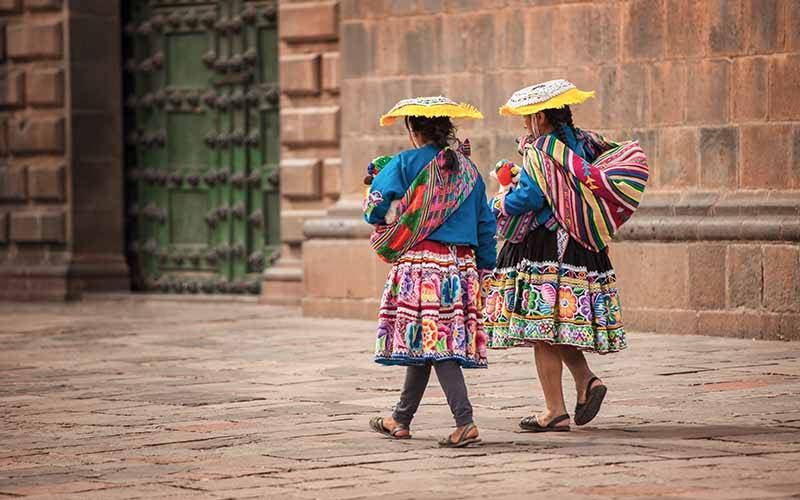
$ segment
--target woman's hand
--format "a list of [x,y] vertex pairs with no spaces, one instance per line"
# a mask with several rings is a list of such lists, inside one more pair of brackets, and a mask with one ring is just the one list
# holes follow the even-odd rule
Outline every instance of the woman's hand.
[[526,136],[521,136],[516,139],[517,144],[518,148],[518,153],[522,156],[524,156],[526,146],[532,144],[535,140],[533,136],[529,135],[524,135]]
[[387,225],[391,225],[399,218],[398,209],[401,200],[398,199],[391,202],[384,219]]

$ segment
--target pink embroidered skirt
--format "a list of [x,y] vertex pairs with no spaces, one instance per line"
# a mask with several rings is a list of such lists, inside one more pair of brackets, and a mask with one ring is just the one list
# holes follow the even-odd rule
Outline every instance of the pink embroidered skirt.
[[393,265],[382,295],[377,332],[375,362],[388,365],[418,365],[434,361],[457,360],[463,368],[487,368],[487,337],[483,327],[480,279],[473,250],[467,246],[448,246],[441,243],[426,240],[414,246]]

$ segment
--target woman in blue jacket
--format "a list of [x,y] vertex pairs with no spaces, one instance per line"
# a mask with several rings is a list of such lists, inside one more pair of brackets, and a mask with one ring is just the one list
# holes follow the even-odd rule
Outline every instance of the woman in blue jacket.
[[[457,447],[480,441],[461,368],[486,368],[486,338],[482,319],[481,276],[495,268],[495,219],[487,205],[484,182],[463,148],[455,149],[457,141],[451,117],[482,117],[474,108],[441,97],[401,100],[381,121],[385,125],[400,117],[404,118],[412,148],[396,155],[372,177],[364,208],[366,221],[378,227],[372,245],[384,259],[393,263],[382,295],[376,343],[375,361],[384,365],[406,366],[405,385],[392,417],[374,417],[369,424],[373,430],[397,439],[410,438],[409,427],[428,383],[431,368],[435,369],[455,420],[456,430],[440,442],[440,446]],[[388,231],[397,236],[397,241],[383,243],[383,237]]]

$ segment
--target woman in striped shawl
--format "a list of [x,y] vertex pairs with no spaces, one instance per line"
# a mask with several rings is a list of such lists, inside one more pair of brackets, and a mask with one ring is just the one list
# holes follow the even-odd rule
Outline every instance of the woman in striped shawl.
[[[535,432],[571,430],[562,389],[562,365],[566,365],[575,380],[577,396],[574,418],[576,425],[585,425],[597,415],[607,391],[605,384],[589,367],[583,352],[611,353],[625,349],[626,344],[615,274],[606,249],[608,241],[637,208],[648,177],[646,158],[637,142],[613,143],[598,135],[575,127],[569,105],[581,103],[593,96],[594,92],[583,92],[566,80],[554,80],[522,89],[514,94],[500,110],[501,114],[522,116],[527,134],[518,139],[518,149],[523,158],[518,182],[500,192],[490,203],[498,219],[498,239],[504,240],[495,271],[484,284],[486,292],[484,322],[492,349],[533,345],[536,365],[545,400],[545,411],[521,419],[520,428]],[[497,166],[509,166],[503,159]]]

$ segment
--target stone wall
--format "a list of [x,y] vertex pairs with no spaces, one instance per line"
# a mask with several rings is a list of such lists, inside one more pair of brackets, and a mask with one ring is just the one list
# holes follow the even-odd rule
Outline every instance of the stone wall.
[[283,246],[280,260],[272,267],[266,270],[262,298],[262,302],[276,304],[299,304],[303,293],[302,280],[302,257],[303,225],[306,220],[323,216],[326,210],[340,196],[340,174],[341,166],[339,149],[340,123],[339,90],[340,86],[339,57],[339,1],[291,1],[281,0],[279,9],[281,113],[281,133],[282,153],[280,169],[281,209],[281,235]]
[[800,30],[800,2],[793,0],[544,0],[443,0],[391,1],[352,0],[341,3],[342,97],[342,198],[324,219],[306,221],[303,258],[306,296],[302,302],[305,314],[373,318],[386,269],[371,252],[365,239],[369,229],[358,217],[364,167],[377,153],[393,153],[408,146],[401,126],[380,128],[377,117],[401,97],[442,93],[477,105],[487,117],[481,122],[461,122],[459,135],[471,138],[476,161],[485,174],[498,158],[515,158],[513,138],[522,132],[521,120],[498,116],[497,109],[515,88],[563,76],[583,88],[597,90],[597,98],[575,108],[575,124],[621,139],[640,139],[651,160],[652,179],[640,210],[610,249],[618,271],[627,324],[633,329],[768,338],[800,338]]
[[70,298],[85,290],[127,289],[127,269],[122,256],[122,183],[119,60],[119,5],[117,1],[86,1],[66,3],[61,0],[0,0],[0,299]]

